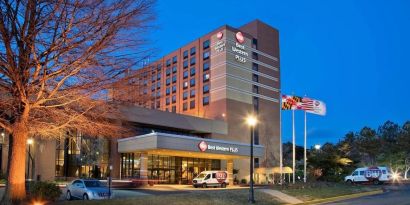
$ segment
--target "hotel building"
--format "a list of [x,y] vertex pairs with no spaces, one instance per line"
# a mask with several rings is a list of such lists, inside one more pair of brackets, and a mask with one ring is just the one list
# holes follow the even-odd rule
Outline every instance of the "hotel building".
[[[32,167],[28,174],[29,178],[50,180],[64,178],[87,177],[105,177],[109,171],[114,178],[129,179],[146,179],[155,180],[159,183],[189,183],[195,175],[205,170],[227,170],[230,178],[249,179],[250,130],[245,121],[246,116],[253,114],[257,116],[258,122],[254,134],[255,167],[267,168],[279,166],[280,134],[280,107],[279,102],[280,92],[279,35],[277,30],[258,20],[256,20],[237,28],[226,25],[222,26],[136,71],[130,71],[131,80],[129,97],[133,105],[123,106],[123,120],[134,124],[137,135],[121,139],[98,139],[85,137],[78,133],[68,132],[58,140],[46,141],[38,139],[32,147],[28,163]],[[2,158],[7,160],[7,152],[3,143]],[[258,176],[256,181],[263,182],[270,176]],[[5,160],[2,161],[2,170],[5,170]],[[112,94],[115,100],[115,89]]]

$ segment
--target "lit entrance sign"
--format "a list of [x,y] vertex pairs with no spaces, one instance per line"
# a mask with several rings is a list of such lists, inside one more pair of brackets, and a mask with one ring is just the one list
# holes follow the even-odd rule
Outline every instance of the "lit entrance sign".
[[199,150],[202,152],[204,152],[208,150],[217,151],[227,152],[236,153],[239,151],[238,147],[226,146],[219,145],[215,145],[209,144],[204,141],[201,141],[198,145]]

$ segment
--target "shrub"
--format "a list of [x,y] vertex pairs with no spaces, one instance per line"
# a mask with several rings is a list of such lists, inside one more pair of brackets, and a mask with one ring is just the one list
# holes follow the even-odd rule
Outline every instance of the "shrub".
[[241,183],[243,184],[247,184],[247,180],[245,179],[241,179]]
[[58,186],[54,183],[48,182],[39,181],[35,182],[30,182],[29,185],[29,192],[30,198],[38,200],[40,200],[54,201],[57,199],[61,196],[62,192]]

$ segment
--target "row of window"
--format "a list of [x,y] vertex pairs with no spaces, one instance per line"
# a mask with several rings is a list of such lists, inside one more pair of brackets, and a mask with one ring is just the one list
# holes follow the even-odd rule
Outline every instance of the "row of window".
[[[203,107],[204,106],[209,105],[209,96],[204,96],[202,100]],[[189,103],[189,107],[190,109],[194,109],[195,107],[195,100],[191,100]],[[187,111],[188,109],[188,102],[184,102],[183,105],[183,111]],[[176,107],[175,105],[171,107],[171,110],[172,112],[176,112]],[[166,105],[169,105],[169,98],[167,98],[166,103]],[[166,111],[169,111],[168,107],[167,109],[166,107]],[[171,99],[174,100],[174,99],[175,98]],[[158,104],[157,107],[158,109]]]

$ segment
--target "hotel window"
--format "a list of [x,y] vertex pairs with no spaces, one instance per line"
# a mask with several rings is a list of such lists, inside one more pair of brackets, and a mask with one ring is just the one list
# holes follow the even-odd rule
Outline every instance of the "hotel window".
[[210,67],[209,62],[205,62],[203,65],[203,71],[205,71],[209,70]]
[[148,90],[147,92],[147,89],[144,89],[143,92],[143,94],[147,94]]
[[253,86],[253,93],[254,93],[258,94],[259,92],[258,86],[254,85]]
[[171,79],[170,78],[166,78],[166,85],[170,85],[171,81]]
[[188,66],[188,60],[184,60],[186,61],[183,61],[183,68],[187,68]]
[[172,59],[173,64],[177,63],[177,56],[174,56]]
[[207,74],[203,74],[203,82],[205,82],[209,81],[210,75],[209,73],[205,73]]
[[183,77],[184,79],[188,77],[188,71],[184,71],[183,73]]
[[172,112],[175,113],[176,111],[176,106],[172,106]]
[[183,103],[183,111],[186,111],[188,107],[187,102]]
[[169,95],[170,93],[170,88],[168,86],[166,89],[166,95]]
[[148,80],[145,79],[143,83],[144,87],[145,86],[148,84]]
[[253,97],[253,102],[254,110],[257,114],[259,110],[259,98],[257,97]]
[[257,39],[253,38],[252,41],[252,48],[257,49]]
[[172,93],[176,93],[176,85],[173,85],[172,88]]
[[161,70],[162,66],[162,64],[157,64],[157,69],[158,71]]
[[196,58],[195,57],[191,57],[190,62],[191,67],[193,64],[194,66],[196,62]]
[[204,85],[203,88],[203,93],[209,93],[209,85],[207,84],[208,85]]
[[191,99],[193,97],[195,97],[195,90],[194,89],[190,91],[190,95]]
[[252,65],[252,70],[254,71],[258,71],[258,64],[254,63]]
[[173,76],[172,77],[172,83],[175,83],[177,80],[177,76],[175,75]]
[[160,107],[160,101],[157,101],[156,104],[156,109],[159,109]]
[[151,86],[151,90],[154,91],[155,89],[155,84],[152,84]]
[[159,91],[157,91],[157,97],[160,97],[161,96],[161,92]]
[[258,60],[258,54],[256,52],[252,52],[252,58],[256,60]]
[[172,98],[172,103],[175,103],[176,101],[176,95],[173,95]]
[[170,66],[171,64],[171,59],[167,59],[169,60],[166,60],[166,66]]
[[204,98],[203,96],[203,105],[208,105],[209,103],[209,96],[205,96]]
[[158,90],[161,86],[161,83],[159,82],[157,82],[157,88]]
[[210,44],[210,42],[211,41],[207,40],[203,42],[203,49],[205,49],[209,48]]
[[188,97],[188,92],[186,91],[184,92],[183,93],[183,100],[186,100]]
[[258,82],[258,75],[254,74],[253,73],[252,79],[254,82]]
[[254,130],[254,144],[259,145],[259,131],[258,126],[257,124]]
[[171,71],[171,69],[169,68],[166,69],[166,74],[167,76],[170,75]]
[[161,75],[160,71],[157,75],[157,80],[160,80],[161,79]]
[[188,86],[188,82],[186,80],[183,84],[183,89],[186,89]]
[[196,108],[195,107],[195,100],[191,100],[193,101],[190,101],[190,109]]
[[152,82],[154,82],[156,78],[156,76],[154,74],[151,78]]
[[172,68],[172,72],[175,73],[177,72],[177,66],[173,66]]
[[168,96],[166,99],[166,105],[169,105],[170,103],[170,98]]
[[195,86],[195,78],[191,78],[190,80],[190,84],[191,88],[193,86]]
[[195,75],[196,71],[195,73],[195,67],[192,67],[190,70],[190,74],[191,76]]
[[196,48],[194,47],[193,46],[190,50],[190,55],[192,55],[190,56],[195,55],[196,51]]
[[209,59],[210,53],[211,52],[207,51],[203,53],[203,58],[204,60]]
[[185,50],[183,53],[183,57],[184,59],[188,57],[188,50]]

